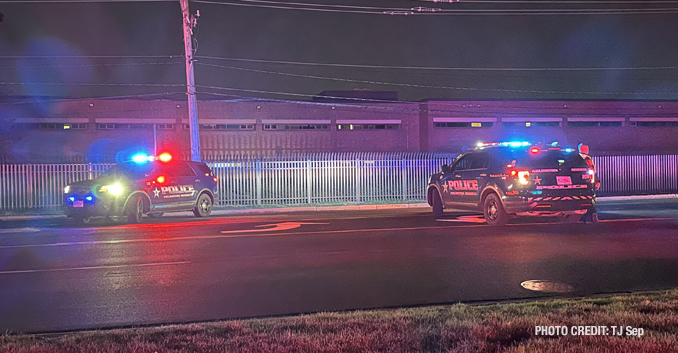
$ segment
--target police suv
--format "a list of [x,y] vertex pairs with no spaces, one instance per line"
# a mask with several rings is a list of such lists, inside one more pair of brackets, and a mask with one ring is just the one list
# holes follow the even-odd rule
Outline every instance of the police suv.
[[217,179],[205,163],[186,161],[173,161],[170,154],[162,154],[156,158],[143,155],[135,155],[132,161],[118,164],[94,179],[76,182],[65,187],[64,194],[64,204],[65,214],[79,223],[89,223],[91,217],[125,217],[129,223],[138,223],[144,214],[153,218],[162,216],[165,211],[185,211],[192,210],[196,217],[204,217],[210,215],[217,193]]
[[481,210],[488,225],[499,226],[506,224],[510,218],[521,216],[555,216],[569,222],[598,222],[595,194],[599,185],[592,160],[588,154],[588,147],[580,144],[578,149],[559,147],[556,142],[551,145],[535,145],[525,142],[506,142],[502,143],[480,143],[476,148],[466,151],[456,158],[451,166],[443,165],[441,173],[432,175],[428,185],[427,199],[432,208],[435,216],[442,216],[444,209]]

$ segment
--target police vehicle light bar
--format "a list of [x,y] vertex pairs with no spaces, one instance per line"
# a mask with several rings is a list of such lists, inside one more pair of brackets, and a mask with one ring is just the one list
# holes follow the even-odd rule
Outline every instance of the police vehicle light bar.
[[158,160],[162,162],[169,162],[172,158],[171,154],[167,153],[160,154],[160,155],[156,157],[152,156],[149,156],[143,153],[138,153],[140,154],[136,154],[132,157],[132,161],[138,164],[140,164],[153,161]]
[[168,153],[163,153],[157,157],[157,159],[163,162],[167,162],[171,160],[172,158],[172,156]]
[[479,142],[477,143],[477,147],[497,146],[514,147],[522,147],[531,145],[531,143],[524,141],[513,141],[509,142],[495,142],[487,143]]

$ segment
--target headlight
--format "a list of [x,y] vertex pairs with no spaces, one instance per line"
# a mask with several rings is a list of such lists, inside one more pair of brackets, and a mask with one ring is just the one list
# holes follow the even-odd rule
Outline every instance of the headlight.
[[70,192],[70,185],[67,185],[64,189],[64,193],[66,194]]
[[121,194],[123,189],[121,185],[119,184],[113,184],[109,185],[106,185],[102,186],[99,190],[99,192],[105,192],[116,195],[120,195]]

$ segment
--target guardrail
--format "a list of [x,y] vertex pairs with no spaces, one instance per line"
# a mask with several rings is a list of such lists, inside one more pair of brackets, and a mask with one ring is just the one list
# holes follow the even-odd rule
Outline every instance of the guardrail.
[[[303,154],[263,159],[249,159],[207,162],[218,178],[220,195],[216,204],[220,206],[239,206],[368,203],[387,203],[423,201],[429,176],[438,171],[441,165],[450,161],[456,155],[448,154],[416,153],[354,153],[328,154]],[[78,180],[93,178],[114,164],[23,164],[19,165],[0,165],[0,209],[17,209],[61,206],[64,186]],[[654,155],[650,156],[604,156],[594,157],[601,183],[600,196],[678,193],[678,155]]]

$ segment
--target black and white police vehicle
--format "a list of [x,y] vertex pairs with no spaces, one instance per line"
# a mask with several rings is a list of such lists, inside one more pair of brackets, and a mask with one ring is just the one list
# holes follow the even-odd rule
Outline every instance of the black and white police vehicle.
[[143,155],[135,155],[131,161],[118,164],[94,179],[76,182],[64,187],[64,207],[66,215],[79,223],[89,223],[91,217],[105,217],[126,218],[128,223],[138,223],[144,214],[153,218],[162,216],[165,211],[192,211],[198,217],[205,217],[210,214],[217,194],[217,179],[205,163],[188,161],[176,161],[168,154],[162,154],[156,158]]
[[522,216],[555,216],[569,222],[583,222],[598,223],[596,208],[596,191],[599,186],[593,162],[588,153],[588,147],[580,144],[577,149],[561,147],[554,143],[550,145],[532,144],[525,142],[505,142],[501,143],[479,143],[477,147],[466,151],[457,157],[450,166],[444,165],[441,172],[431,176],[428,187],[427,198],[435,216],[442,216],[444,209],[474,210],[482,212],[488,225],[499,226],[506,224],[510,218]]

